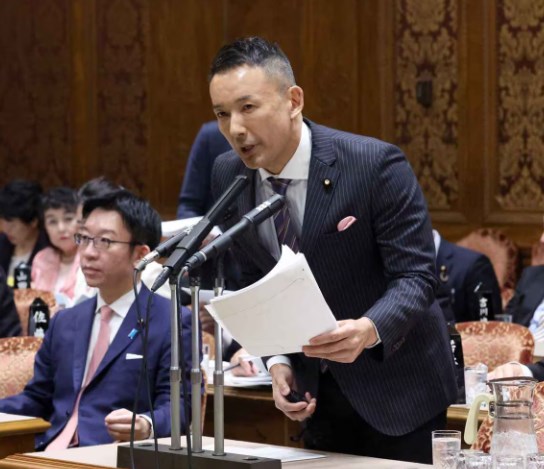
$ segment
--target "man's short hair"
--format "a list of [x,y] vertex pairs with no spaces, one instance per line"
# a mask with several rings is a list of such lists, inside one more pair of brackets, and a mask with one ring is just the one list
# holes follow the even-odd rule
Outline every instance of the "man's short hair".
[[77,212],[77,207],[79,203],[79,199],[76,190],[68,187],[59,187],[48,190],[41,198],[42,217],[44,216],[44,212],[49,209],[64,209],[66,212],[73,213]]
[[124,188],[119,190],[107,193],[102,196],[90,198],[84,202],[83,209],[83,219],[86,219],[94,209],[101,209],[111,211],[116,211],[120,215],[127,230],[131,233],[132,241],[139,244],[147,245],[152,250],[159,245],[161,234],[161,219],[157,211],[145,200],[133,194]]
[[78,195],[81,202],[85,202],[86,200],[91,198],[96,197],[102,196],[110,192],[113,192],[123,188],[103,176],[99,177],[95,178],[88,181],[81,186],[78,191]]
[[40,199],[42,192],[42,188],[40,184],[34,181],[22,180],[14,180],[5,185],[0,191],[0,218],[8,220],[15,219],[19,219],[27,224],[40,217]]
[[287,88],[296,84],[294,74],[289,60],[277,43],[271,43],[260,37],[248,37],[239,39],[222,47],[214,58],[210,69],[209,80],[211,80],[216,74],[220,74],[245,65],[252,67],[262,67],[268,75],[276,76]]

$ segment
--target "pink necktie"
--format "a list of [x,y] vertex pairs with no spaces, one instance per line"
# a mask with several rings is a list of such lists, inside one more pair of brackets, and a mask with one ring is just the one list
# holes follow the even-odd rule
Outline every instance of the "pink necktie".
[[78,414],[80,398],[83,392],[93,377],[99,365],[106,353],[109,345],[110,337],[110,321],[114,312],[109,306],[106,305],[101,307],[100,313],[101,317],[99,332],[98,336],[85,377],[84,382],[77,396],[73,411],[67,423],[63,429],[57,436],[46,448],[45,451],[67,449],[73,441],[77,445],[77,435],[76,431],[78,423]]

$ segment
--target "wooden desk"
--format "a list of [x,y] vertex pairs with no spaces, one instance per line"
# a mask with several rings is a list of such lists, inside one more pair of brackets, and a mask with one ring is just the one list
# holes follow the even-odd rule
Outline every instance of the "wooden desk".
[[[236,440],[295,447],[302,447],[301,442],[294,441],[300,432],[300,424],[290,420],[281,413],[275,406],[272,396],[271,387],[247,388],[225,387],[225,437]],[[447,428],[464,431],[469,408],[463,405],[453,405],[448,408],[447,417]],[[207,385],[208,397],[204,428],[204,435],[213,436],[213,386]],[[480,424],[487,415],[487,411],[480,410],[478,419]]]
[[[45,453],[35,453],[23,455],[14,455],[0,461],[0,469],[97,469],[114,468],[116,463],[116,444],[111,444],[92,447],[78,448]],[[322,453],[328,456],[325,458],[287,463],[283,466],[292,469],[341,469],[427,469],[433,467],[430,465],[420,464],[332,453]],[[262,444],[225,440],[225,451],[236,452],[236,448],[242,448],[257,447],[267,446]],[[204,436],[203,441],[204,450],[213,448],[213,439]],[[159,441],[164,444],[169,444],[170,440],[166,438]]]
[[35,447],[34,439],[36,434],[46,431],[50,427],[49,423],[39,418],[32,418],[0,413],[0,459],[12,454],[33,451]]
[[[276,408],[272,396],[271,386],[253,388],[224,387],[225,428],[225,438],[236,440],[295,447],[302,447],[301,442],[295,441],[301,431],[300,423],[292,421]],[[208,397],[204,428],[204,435],[213,436],[214,423],[213,418],[214,411],[213,396],[213,386],[207,385]]]

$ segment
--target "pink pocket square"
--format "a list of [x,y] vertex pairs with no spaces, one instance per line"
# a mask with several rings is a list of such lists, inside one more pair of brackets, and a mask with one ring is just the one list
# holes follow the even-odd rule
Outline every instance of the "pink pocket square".
[[356,218],[352,216],[348,216],[340,221],[337,226],[338,232],[343,231],[350,227],[351,225],[357,221],[357,219]]

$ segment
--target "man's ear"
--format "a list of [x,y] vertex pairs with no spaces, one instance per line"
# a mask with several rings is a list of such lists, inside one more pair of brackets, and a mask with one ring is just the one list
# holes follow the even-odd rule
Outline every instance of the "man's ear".
[[133,258],[133,263],[135,267],[141,259],[147,254],[151,251],[148,245],[137,245],[134,247]]
[[288,88],[289,97],[291,104],[291,109],[290,114],[292,119],[298,117],[302,112],[304,105],[304,93],[301,87],[296,85]]

